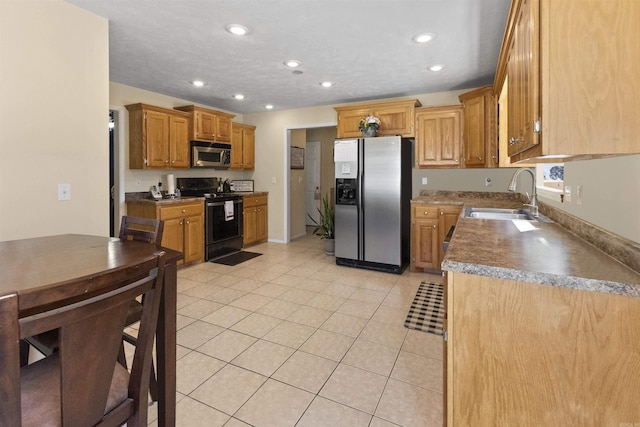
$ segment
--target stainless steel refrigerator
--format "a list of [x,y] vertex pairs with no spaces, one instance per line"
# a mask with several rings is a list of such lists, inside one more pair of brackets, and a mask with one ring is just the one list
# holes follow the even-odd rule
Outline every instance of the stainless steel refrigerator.
[[411,140],[396,136],[352,139],[336,139],[334,145],[335,181],[335,255],[337,264],[400,274],[409,263],[411,178]]

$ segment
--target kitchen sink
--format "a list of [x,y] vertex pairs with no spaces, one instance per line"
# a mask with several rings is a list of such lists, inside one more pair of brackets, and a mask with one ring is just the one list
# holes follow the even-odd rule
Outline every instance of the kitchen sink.
[[470,207],[465,209],[465,217],[482,219],[503,220],[521,220],[536,221],[537,219],[528,210],[522,209],[513,209],[491,208],[478,208]]

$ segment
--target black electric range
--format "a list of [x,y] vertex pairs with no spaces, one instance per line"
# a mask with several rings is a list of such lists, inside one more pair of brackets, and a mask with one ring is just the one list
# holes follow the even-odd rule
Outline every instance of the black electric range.
[[243,244],[243,199],[241,195],[233,192],[218,192],[218,180],[214,178],[177,178],[176,183],[177,187],[180,191],[181,196],[190,196],[205,197],[205,237],[204,241],[205,247],[205,261],[210,261],[242,250]]

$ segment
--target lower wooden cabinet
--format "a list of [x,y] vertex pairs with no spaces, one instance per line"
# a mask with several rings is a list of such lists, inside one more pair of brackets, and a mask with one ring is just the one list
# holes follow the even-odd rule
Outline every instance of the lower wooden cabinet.
[[258,196],[245,196],[243,199],[243,240],[244,246],[267,241],[268,237],[268,195],[260,195]]
[[483,427],[506,426],[632,426],[640,420],[638,375],[640,364],[640,334],[637,327],[640,321],[640,298],[506,279],[450,271],[447,275],[447,328],[448,334],[446,368],[447,425]]
[[164,226],[163,238],[161,245],[184,253],[184,259],[181,263],[203,262],[204,258],[204,206],[203,202],[187,203],[175,203],[164,206],[160,203],[144,201],[132,201],[127,203],[127,215],[164,220]]
[[462,210],[462,206],[450,205],[431,205],[420,203],[412,203],[411,218],[411,241],[410,270],[415,272],[429,270],[440,270],[441,264],[444,257],[443,244],[447,234],[451,226],[455,226]]

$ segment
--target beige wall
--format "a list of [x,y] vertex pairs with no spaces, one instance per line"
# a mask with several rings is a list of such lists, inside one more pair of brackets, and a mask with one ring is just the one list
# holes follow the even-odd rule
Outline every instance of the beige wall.
[[[0,5],[0,201],[0,241],[65,233],[109,235],[109,203],[108,80],[108,24],[106,20],[60,0],[32,1],[1,0]],[[71,200],[57,201],[58,183],[70,184]]]
[[[559,203],[559,196],[555,197],[540,196],[540,200],[544,201],[600,227],[631,240],[640,243],[640,155],[635,155],[593,160],[569,162],[565,163],[564,183],[572,188],[571,202]],[[581,205],[577,204],[576,188],[580,183],[583,187],[583,201]]]

